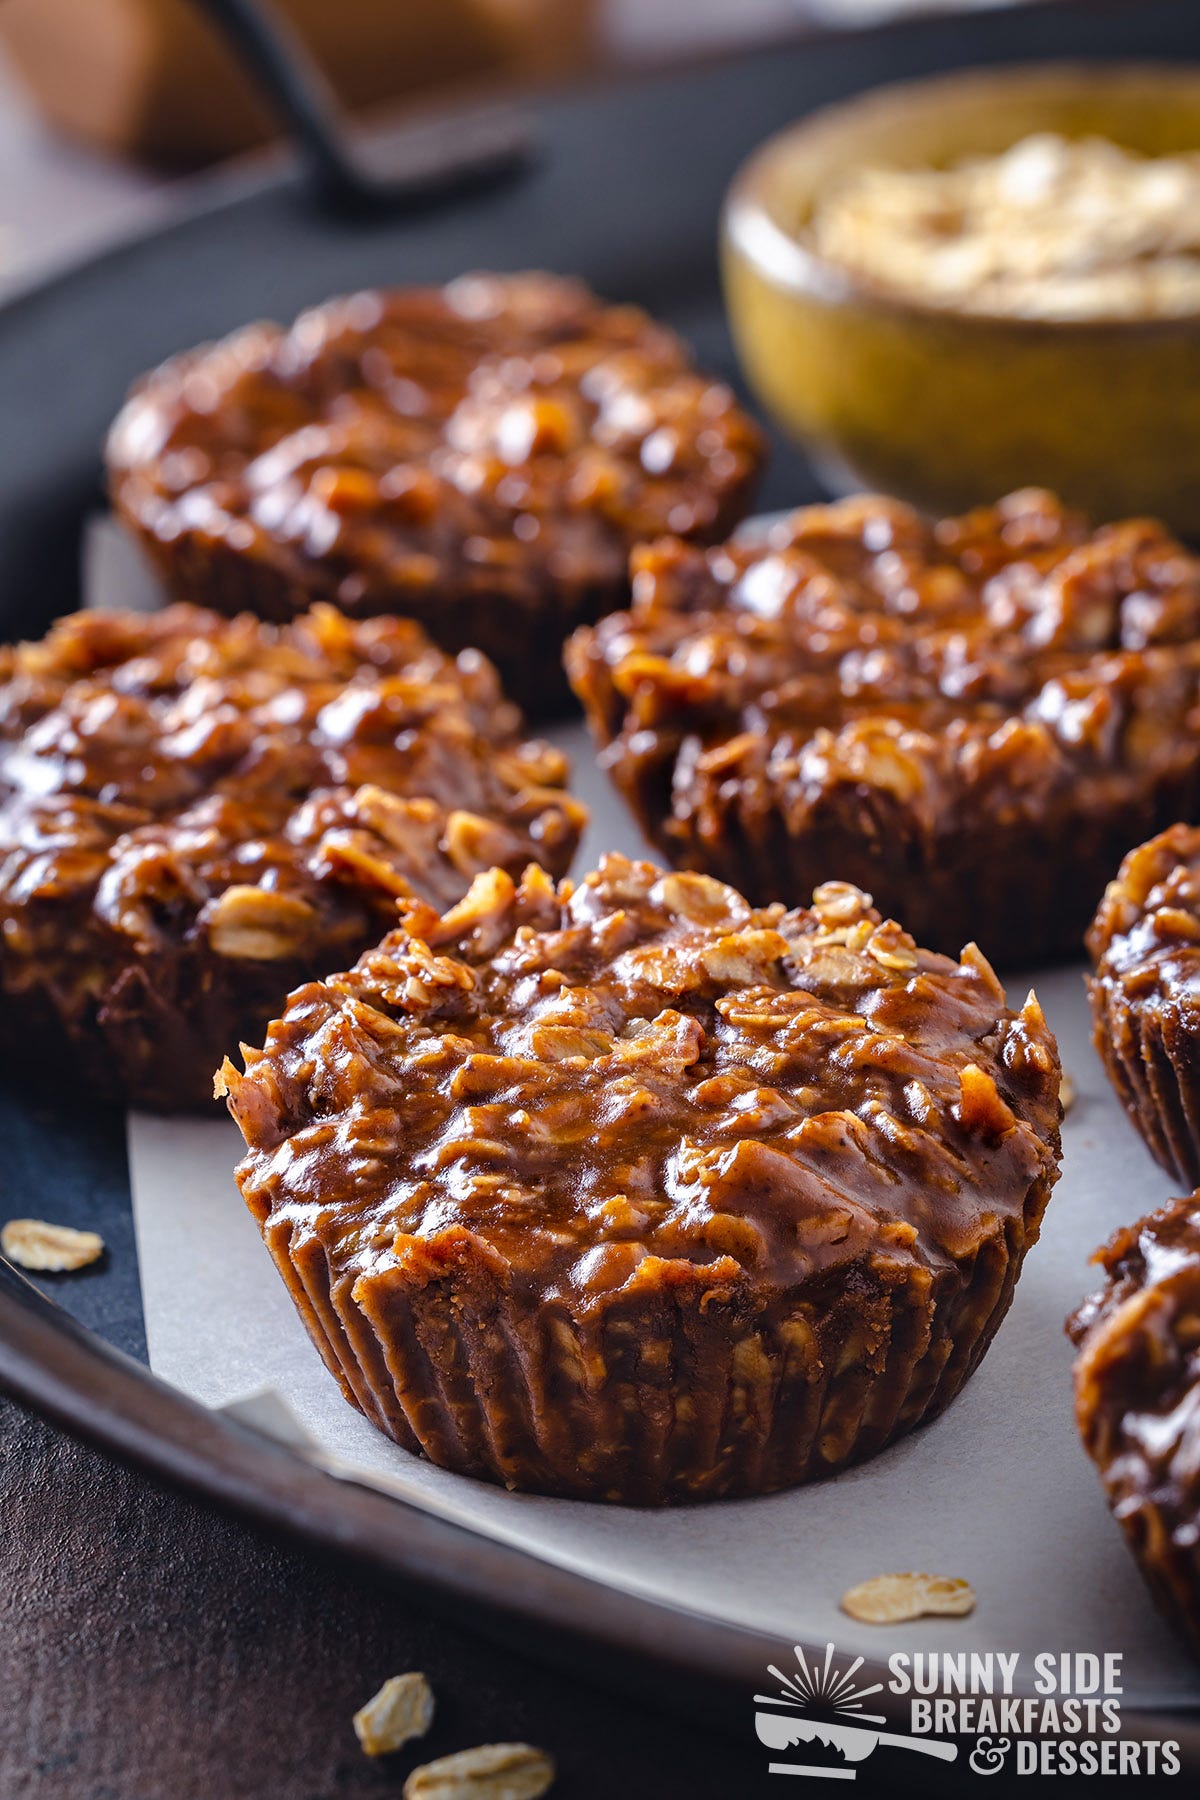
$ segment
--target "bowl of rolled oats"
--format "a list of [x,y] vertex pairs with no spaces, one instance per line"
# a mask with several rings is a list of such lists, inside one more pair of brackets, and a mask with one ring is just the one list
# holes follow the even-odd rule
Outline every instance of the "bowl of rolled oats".
[[876,486],[933,511],[965,509],[1009,488],[1043,483],[1099,518],[1150,511],[1184,534],[1200,534],[1200,65],[1067,64],[963,73],[879,90],[822,111],[766,142],[735,177],[723,218],[723,267],[731,325],[746,374],[764,402],[802,443],[835,488]]

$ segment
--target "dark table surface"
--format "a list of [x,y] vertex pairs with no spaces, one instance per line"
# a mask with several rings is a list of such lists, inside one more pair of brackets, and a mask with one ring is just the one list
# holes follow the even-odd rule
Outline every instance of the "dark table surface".
[[[730,1800],[768,1788],[747,1707],[747,1738],[740,1744],[665,1718],[648,1695],[644,1706],[603,1695],[434,1617],[372,1575],[246,1526],[132,1473],[0,1400],[0,1695],[0,1796],[16,1800],[341,1800],[345,1796],[399,1796],[407,1770],[423,1759],[479,1742],[525,1740],[551,1751],[561,1770],[554,1800],[668,1800],[675,1795]],[[372,1762],[357,1747],[350,1716],[389,1674],[423,1668],[438,1698],[438,1717],[420,1752]]]

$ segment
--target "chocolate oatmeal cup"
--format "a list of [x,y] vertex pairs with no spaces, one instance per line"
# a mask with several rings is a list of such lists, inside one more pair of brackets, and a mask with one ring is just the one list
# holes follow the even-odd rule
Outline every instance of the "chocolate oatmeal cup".
[[1095,970],[1088,980],[1095,1044],[1123,1106],[1156,1160],[1181,1183],[1200,1184],[1200,829],[1177,825],[1129,853],[1108,888],[1086,939]]
[[214,1070],[243,1037],[259,1037],[295,985],[351,960],[394,924],[401,897],[452,905],[483,867],[521,868],[535,855],[559,873],[569,865],[585,815],[563,790],[567,767],[558,750],[521,738],[519,713],[502,695],[493,669],[474,652],[451,661],[409,620],[352,621],[325,606],[281,627],[179,605],[157,614],[87,612],[60,621],[42,642],[0,648],[0,1048],[7,1063],[136,1106],[171,1110],[211,1102]]
[[825,885],[807,910],[756,909],[719,881],[610,857],[577,884],[490,871],[444,916],[421,904],[349,973],[302,987],[240,1072],[227,1062],[222,1075],[247,1148],[238,1183],[312,1337],[347,1398],[398,1444],[459,1472],[542,1493],[645,1505],[762,1493],[821,1477],[872,1455],[946,1406],[979,1361],[1005,1313],[1058,1172],[1060,1068],[1055,1044],[1034,996],[1014,1015],[989,964],[971,947],[958,962],[923,950],[849,886]]
[[899,502],[870,496],[800,510],[761,541],[735,541],[709,551],[668,539],[635,552],[632,607],[576,634],[566,651],[569,670],[610,773],[654,846],[674,864],[738,882],[756,902],[794,903],[831,876],[859,884],[918,937],[949,953],[970,939],[1007,967],[1074,955],[1106,882],[1144,830],[1200,813],[1200,561],[1150,520],[1092,530],[1048,493],[1029,489],[962,517],[931,524]]
[[494,660],[510,693],[533,715],[561,710],[570,700],[561,665],[561,642],[574,627],[628,602],[628,553],[635,542],[668,531],[704,541],[718,539],[744,515],[764,450],[761,436],[725,386],[696,371],[681,340],[633,306],[605,306],[579,282],[541,274],[467,276],[444,287],[361,293],[306,312],[288,329],[260,323],[165,363],[136,387],[109,435],[108,459],[113,502],[178,598],[282,621],[322,599],[357,617],[390,612],[414,617],[450,653],[473,645]]
[[1107,1275],[1106,1285],[1082,1304],[1066,1327],[1079,1352],[1075,1367],[1076,1418],[1085,1448],[1099,1470],[1108,1501],[1157,1603],[1200,1657],[1200,1465],[1195,1448],[1200,1439],[1200,1192],[1175,1200],[1115,1235],[1095,1258]]

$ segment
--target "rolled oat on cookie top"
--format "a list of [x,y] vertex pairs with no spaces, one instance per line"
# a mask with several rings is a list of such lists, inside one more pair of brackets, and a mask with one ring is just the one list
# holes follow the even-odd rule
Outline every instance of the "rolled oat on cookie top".
[[742,883],[755,901],[794,904],[830,877],[856,882],[923,941],[951,954],[970,939],[1005,967],[1076,954],[1099,897],[1127,848],[1152,829],[1200,813],[1200,561],[1153,521],[1135,520],[1094,530],[1048,493],[1027,489],[965,516],[929,523],[898,501],[868,496],[799,510],[760,540],[738,539],[709,550],[667,539],[635,553],[632,607],[574,635],[567,665],[610,773],[654,846],[673,862]]
[[409,620],[354,621],[320,606],[283,628],[179,605],[159,613],[87,612],[59,621],[43,641],[0,649],[0,1047],[14,1069],[42,1070],[124,1104],[169,1109],[211,1103],[213,1074],[224,1055],[263,1031],[294,985],[354,958],[394,923],[398,898],[418,895],[443,907],[459,899],[480,869],[499,864],[519,872],[533,856],[563,873],[577,844],[585,813],[564,791],[567,764],[556,748],[521,737],[519,712],[501,694],[494,670],[474,652],[451,661]]
[[872,1454],[946,1405],[980,1358],[1003,1316],[1058,1172],[1060,1071],[1055,1042],[1033,996],[1014,1014],[986,960],[970,946],[958,962],[923,950],[849,886],[823,886],[809,909],[755,908],[721,882],[610,856],[576,884],[488,871],[446,915],[412,904],[401,926],[349,972],[299,989],[241,1073],[228,1064],[223,1075],[247,1148],[238,1183],[317,1346],[348,1397],[385,1433],[451,1469],[536,1491],[641,1505],[764,1492],[824,1475]]
[[743,518],[764,453],[763,439],[726,385],[696,370],[682,340],[634,306],[604,304],[579,281],[540,273],[468,275],[441,287],[362,292],[307,310],[288,328],[258,323],[168,361],[137,384],[109,436],[108,461],[113,502],[179,598],[283,620],[323,599],[357,617],[389,612],[413,616],[450,652],[473,646],[493,658],[510,693],[534,716],[570,707],[560,649],[567,632],[628,600],[628,552],[637,541],[666,531],[714,542]]

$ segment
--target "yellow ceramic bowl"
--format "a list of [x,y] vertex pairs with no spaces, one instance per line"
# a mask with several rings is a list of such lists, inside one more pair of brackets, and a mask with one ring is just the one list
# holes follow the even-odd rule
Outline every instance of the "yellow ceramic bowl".
[[1074,64],[964,73],[880,90],[821,112],[770,140],[743,167],[730,190],[723,219],[723,268],[729,316],[744,370],[761,397],[837,486],[867,486],[895,493],[935,512],[957,511],[1026,484],[1047,485],[1100,519],[1151,512],[1188,535],[1200,536],[1200,314],[1160,321],[1043,322],[970,315],[889,297],[812,252],[803,239],[815,198],[838,174],[860,166],[943,166],[969,155],[998,153],[1035,130],[1104,137],[1148,155],[1200,149],[1200,66]]

